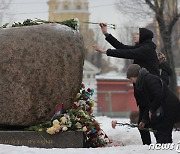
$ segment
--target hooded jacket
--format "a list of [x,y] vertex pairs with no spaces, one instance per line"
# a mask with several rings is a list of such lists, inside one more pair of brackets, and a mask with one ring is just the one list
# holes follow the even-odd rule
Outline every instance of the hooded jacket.
[[134,60],[134,64],[137,64],[145,68],[151,73],[159,76],[159,65],[157,55],[155,49],[156,51],[156,46],[152,41],[153,35],[152,31],[149,30],[145,28],[139,28],[139,35],[140,33],[139,43],[133,46],[131,46],[125,45],[120,42],[110,34],[106,35],[106,39],[112,46],[116,48],[117,49],[108,49],[107,52],[107,56],[122,58],[127,59],[132,59]]

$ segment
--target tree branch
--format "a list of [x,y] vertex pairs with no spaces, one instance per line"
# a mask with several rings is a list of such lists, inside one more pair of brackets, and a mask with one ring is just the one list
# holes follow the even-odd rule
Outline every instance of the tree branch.
[[0,3],[1,3],[0,8],[0,10],[3,10],[8,8],[12,0],[9,0],[8,2],[5,0],[1,0]]
[[164,7],[165,0],[161,0],[160,7],[161,11],[162,9],[163,11]]
[[157,11],[155,5],[152,4],[151,0],[145,0],[145,1],[154,12],[156,12]]
[[168,27],[168,30],[171,31],[172,31],[173,26],[174,26],[180,17],[180,13],[178,13],[178,14],[174,16]]

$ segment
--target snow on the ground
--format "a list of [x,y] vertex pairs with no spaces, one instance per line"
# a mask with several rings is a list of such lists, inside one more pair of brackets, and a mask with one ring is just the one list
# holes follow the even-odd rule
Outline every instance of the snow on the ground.
[[[114,130],[111,126],[111,122],[112,120],[116,120],[119,122],[129,122],[129,120],[127,119],[123,119],[117,118],[119,119],[113,119],[106,117],[98,117],[96,118],[99,123],[101,123],[101,127],[104,131],[114,143],[117,143],[117,145],[121,144],[122,145],[123,144],[124,146],[117,146],[101,148],[73,148],[61,149],[55,148],[51,149],[37,148],[31,148],[23,146],[18,146],[4,145],[0,144],[0,154],[42,154],[40,153],[47,154],[93,154],[144,154],[178,154],[178,151],[176,151],[176,147],[179,147],[179,154],[180,152],[180,144],[177,143],[180,141],[180,132],[176,131],[173,132],[173,140],[175,144],[175,148],[172,150],[149,150],[149,146],[145,145],[142,145],[139,133],[137,129],[138,128],[129,128],[126,126],[117,126]],[[152,142],[155,143],[155,139],[153,134],[151,134],[152,138]]]

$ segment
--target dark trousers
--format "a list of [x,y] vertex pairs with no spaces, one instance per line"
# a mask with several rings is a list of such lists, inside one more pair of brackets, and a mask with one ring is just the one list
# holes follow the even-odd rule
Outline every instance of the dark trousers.
[[[139,130],[143,144],[144,145],[150,145],[151,143],[151,139],[150,132],[149,131],[141,130],[139,128]],[[138,124],[141,122],[145,109],[144,107],[139,107],[139,117]],[[146,128],[150,125],[146,124],[145,127]]]
[[176,114],[172,116],[168,116],[164,117],[156,123],[154,124],[152,121],[152,128],[155,130],[157,130],[157,133],[154,134],[156,139],[157,143],[172,143],[172,132]]
[[151,144],[151,140],[150,133],[148,131],[140,130],[139,130],[143,144],[144,145],[150,145]]
[[172,143],[172,130],[167,130],[165,131],[158,131],[158,132],[154,134],[156,139],[157,143],[162,143],[160,144],[165,143]]

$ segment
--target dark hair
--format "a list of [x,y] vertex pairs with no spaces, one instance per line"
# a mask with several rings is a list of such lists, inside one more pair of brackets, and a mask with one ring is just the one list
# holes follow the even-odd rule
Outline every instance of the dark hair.
[[129,66],[126,74],[128,79],[130,79],[132,77],[137,77],[139,73],[139,70],[142,68],[137,64],[133,64]]

